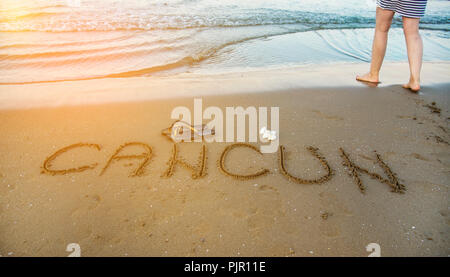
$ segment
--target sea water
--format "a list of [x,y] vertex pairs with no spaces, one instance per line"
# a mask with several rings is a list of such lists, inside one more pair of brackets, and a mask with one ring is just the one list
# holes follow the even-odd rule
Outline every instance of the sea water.
[[[32,1],[0,0],[0,84],[11,84],[103,78],[122,78],[140,76],[168,76],[188,72],[208,73],[241,71],[271,67],[348,62],[369,62],[375,21],[376,0],[147,0],[60,0]],[[429,0],[425,16],[421,21],[421,32],[424,42],[424,61],[450,61],[450,1]],[[407,61],[406,49],[402,29],[402,18],[396,15],[390,32],[386,61]]]

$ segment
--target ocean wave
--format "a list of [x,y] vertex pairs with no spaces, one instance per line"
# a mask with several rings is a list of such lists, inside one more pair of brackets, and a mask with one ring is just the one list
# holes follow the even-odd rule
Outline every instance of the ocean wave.
[[[348,27],[358,28],[372,26],[376,23],[373,17],[342,16],[326,14],[316,14],[302,13],[297,15],[287,15],[281,16],[273,15],[269,17],[268,16],[255,14],[250,17],[234,18],[217,18],[193,16],[183,16],[177,15],[172,17],[155,15],[149,15],[148,18],[135,20],[112,19],[110,20],[95,20],[79,18],[75,19],[56,19],[52,21],[45,21],[37,23],[32,21],[16,21],[0,22],[0,32],[84,32],[129,31],[177,30],[197,28],[229,28],[255,26],[280,25],[289,25],[302,24],[321,27],[325,25],[343,28],[350,28]],[[426,26],[427,29],[437,29],[450,31],[450,23],[447,17],[428,17],[421,20],[421,26]],[[401,20],[394,20],[393,26],[402,26]]]
[[[266,13],[254,13],[250,15],[242,15],[238,14],[231,17],[215,17],[203,15],[170,15],[148,14],[144,17],[130,17],[105,15],[103,16],[96,15],[78,16],[71,15],[67,17],[60,18],[56,18],[51,21],[19,20],[0,23],[0,32],[77,32],[100,31],[141,31],[164,30],[180,30],[194,28],[211,28],[218,27],[225,28],[255,26],[278,25],[303,24],[315,25],[330,24],[340,24],[344,26],[347,24],[374,24],[374,18],[355,17],[351,16],[342,17],[337,15],[302,13],[291,14],[274,11]],[[98,17],[102,19],[93,19]]]
[[24,48],[28,49],[33,48],[45,48],[47,49],[60,47],[75,46],[81,45],[86,46],[93,44],[106,43],[115,42],[119,40],[123,40],[129,38],[133,36],[133,34],[124,34],[126,35],[119,36],[112,38],[105,39],[87,40],[80,39],[80,40],[68,42],[60,42],[50,41],[42,43],[12,43],[8,44],[8,43],[0,45],[0,49],[19,49]]
[[25,59],[5,60],[7,59],[0,60],[2,62],[7,62],[9,68],[39,68],[43,69],[47,68],[70,67],[86,65],[97,65],[103,62],[114,62],[123,59],[130,59],[134,57],[145,57],[157,53],[165,52],[167,53],[171,53],[182,48],[179,46],[164,46],[150,49],[134,49],[130,50],[122,49],[117,49],[117,51],[105,52],[107,53],[101,52],[95,53],[94,51],[86,53],[81,52],[76,56],[63,54],[63,58],[56,56],[52,56],[52,60],[48,57],[37,55],[32,59]]
[[[153,43],[143,43],[138,46],[147,46],[156,45],[154,48],[140,49],[135,45],[129,45],[130,51],[127,51],[125,47],[109,47],[101,49],[93,49],[77,51],[53,52],[42,52],[33,54],[11,55],[0,55],[0,61],[7,62],[9,68],[21,67],[34,68],[66,66],[84,64],[93,64],[105,61],[119,60],[124,58],[129,59],[133,57],[145,57],[158,52],[163,52],[172,53],[176,50],[183,50],[186,46],[169,43],[170,46],[159,46]],[[284,31],[267,34],[250,36],[225,42],[214,46],[203,48],[199,48],[197,52],[191,53],[181,58],[175,62],[168,62],[161,65],[146,67],[140,69],[102,75],[94,78],[130,77],[134,77],[184,66],[192,66],[210,58],[224,48],[257,39],[265,38],[266,39],[271,37],[299,32],[299,30],[284,30]],[[41,82],[67,81],[75,79],[62,79],[60,80],[49,80]],[[170,42],[170,40],[157,40],[160,42]]]
[[[160,0],[150,1],[129,0],[125,1],[107,0],[82,0],[80,7],[72,7],[68,5],[69,1],[62,1],[67,5],[63,5],[58,1],[48,0],[46,5],[40,6],[41,1],[30,1],[26,0],[20,5],[21,1],[13,1],[11,5],[18,3],[16,9],[6,9],[0,8],[0,32],[77,32],[100,31],[141,31],[164,30],[180,30],[194,28],[229,28],[245,26],[287,25],[298,24],[304,24],[313,26],[332,25],[339,25],[343,28],[347,28],[351,25],[357,28],[375,24],[375,9],[374,0],[346,0],[344,4],[341,0],[304,0],[300,1],[278,0],[229,0],[225,1],[213,0],[200,0],[196,1],[178,0]],[[421,21],[422,25],[438,25],[449,30],[450,20],[448,15],[450,11],[450,6],[447,1],[429,1],[426,15]],[[402,23],[400,17],[395,17],[394,24]]]
[[145,76],[154,73],[168,70],[184,66],[188,66],[198,62],[204,58],[197,56],[187,56],[183,58],[174,62],[169,63],[160,65],[156,65],[151,67],[143,68],[138,70],[122,71],[124,72],[106,74],[102,75],[92,76],[79,77],[49,80],[29,81],[5,82],[0,81],[0,85],[15,85],[26,84],[45,83],[49,83],[69,81],[92,80],[96,79],[115,78],[124,78]]
[[[31,61],[37,59],[46,59],[48,64],[49,59],[56,58],[66,58],[68,62],[68,59],[74,56],[81,56],[85,59],[91,56],[100,57],[102,54],[114,52],[119,53],[117,57],[123,53],[130,55],[132,55],[125,50],[130,49],[134,51],[144,48],[147,54],[157,51],[171,51],[180,48],[183,40],[188,37],[178,37],[174,39],[159,39],[154,41],[150,41],[134,43],[117,44],[117,39],[115,47],[110,44],[104,44],[109,40],[97,41],[96,44],[101,42],[100,46],[92,46],[84,44],[78,44],[83,47],[77,49],[72,49],[65,47],[60,51],[41,51],[31,52],[28,45],[26,53],[12,54],[0,54],[0,61],[18,60]],[[72,46],[75,44],[61,44],[59,46]],[[42,45],[40,45],[38,49],[42,49]],[[20,46],[24,47],[26,46],[20,45]],[[48,49],[49,47],[43,49]],[[162,47],[163,45],[167,46]]]

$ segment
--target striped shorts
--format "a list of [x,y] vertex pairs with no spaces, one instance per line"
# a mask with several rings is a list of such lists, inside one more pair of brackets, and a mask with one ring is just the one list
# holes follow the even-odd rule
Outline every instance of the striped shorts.
[[404,17],[416,18],[420,18],[424,16],[425,11],[427,2],[427,0],[377,0],[377,4],[380,8],[393,11]]

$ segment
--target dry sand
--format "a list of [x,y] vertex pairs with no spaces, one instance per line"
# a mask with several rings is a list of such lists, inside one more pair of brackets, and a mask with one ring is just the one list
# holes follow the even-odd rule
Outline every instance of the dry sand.
[[[0,148],[0,255],[5,256],[67,256],[66,247],[69,243],[79,243],[82,256],[367,256],[366,245],[376,243],[381,245],[381,256],[449,256],[449,205],[448,191],[450,171],[449,82],[450,64],[424,64],[424,86],[421,94],[412,94],[394,83],[407,77],[407,64],[385,64],[382,87],[370,88],[353,81],[355,72],[363,72],[367,65],[348,65],[202,76],[190,76],[85,81],[0,87]],[[176,165],[173,177],[161,178],[171,154],[172,144],[159,133],[171,123],[170,113],[174,107],[181,105],[193,108],[193,95],[202,96],[204,106],[280,106],[280,142],[286,149],[286,164],[290,174],[304,178],[316,178],[325,174],[321,164],[306,149],[307,145],[317,147],[335,173],[330,180],[321,184],[298,184],[281,175],[277,153],[260,155],[242,147],[229,153],[226,163],[228,170],[247,175],[264,167],[271,171],[268,175],[249,180],[237,180],[225,175],[218,169],[217,162],[228,143],[207,143],[207,176],[193,180],[189,170]],[[363,195],[342,164],[339,147],[343,148],[356,164],[387,178],[372,152],[377,151],[407,189],[404,194],[393,193],[388,185],[361,174],[361,180],[367,191]],[[114,161],[101,177],[100,172],[117,148],[127,142],[142,142],[152,147],[153,155],[141,176],[129,177],[139,164],[137,160]],[[76,143],[98,144],[101,148],[75,148],[58,157],[52,164],[52,168],[61,169],[96,163],[95,169],[61,175],[42,174],[43,161],[57,150]],[[203,143],[181,143],[178,155],[195,164]],[[125,150],[129,155],[143,153],[143,147],[135,146]],[[330,75],[339,66],[339,76]]]

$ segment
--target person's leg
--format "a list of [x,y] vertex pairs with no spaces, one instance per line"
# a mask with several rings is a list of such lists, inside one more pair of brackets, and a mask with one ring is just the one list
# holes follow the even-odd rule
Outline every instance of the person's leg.
[[393,11],[381,9],[380,7],[377,7],[376,14],[376,23],[375,32],[372,49],[372,56],[371,63],[370,72],[364,75],[356,77],[357,80],[378,83],[379,81],[379,72],[385,55],[388,37],[388,32],[391,25],[394,14]]
[[408,83],[403,85],[403,87],[416,91],[420,90],[420,73],[422,65],[423,45],[421,37],[419,33],[419,18],[411,18],[403,17],[403,28],[407,47],[407,51],[409,63],[410,71],[410,78]]

